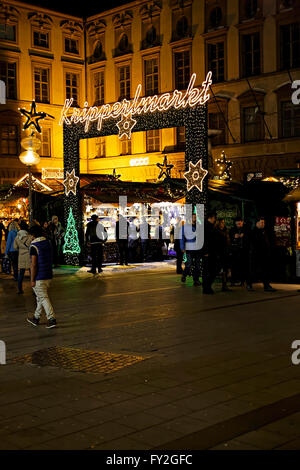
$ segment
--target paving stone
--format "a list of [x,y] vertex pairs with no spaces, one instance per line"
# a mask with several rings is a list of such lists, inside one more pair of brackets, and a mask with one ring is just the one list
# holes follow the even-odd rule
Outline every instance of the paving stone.
[[210,449],[211,450],[223,450],[221,451],[228,450],[259,450],[259,447],[256,447],[245,443],[235,439],[221,444]]
[[113,421],[97,426],[88,428],[85,432],[87,435],[91,436],[96,443],[100,444],[104,442],[111,441],[123,436],[127,436],[131,434],[131,433],[135,431],[134,429],[128,426],[122,425],[114,421]]
[[124,416],[116,419],[115,421],[123,425],[126,425],[133,428],[138,430],[147,428],[163,422],[164,418],[152,415],[150,413],[140,412],[139,413],[131,414],[128,416]]
[[46,431],[54,436],[58,437],[74,433],[80,431],[89,427],[89,425],[73,418],[65,418],[59,420],[50,422],[45,424],[39,425],[39,429]]
[[26,432],[22,431],[15,432],[8,435],[9,440],[20,448],[25,449],[30,446],[35,445],[39,443],[43,443],[52,438],[51,434],[38,428],[31,428],[26,430]]
[[121,450],[148,450],[148,445],[134,440],[127,437],[122,437],[122,438],[110,441],[110,442],[105,443],[101,444],[97,444],[94,446],[92,446],[92,449],[97,450],[114,450],[112,451]]
[[238,437],[238,440],[251,446],[254,446],[260,449],[273,449],[281,445],[286,444],[289,440],[287,437],[261,429],[256,431],[251,432]]

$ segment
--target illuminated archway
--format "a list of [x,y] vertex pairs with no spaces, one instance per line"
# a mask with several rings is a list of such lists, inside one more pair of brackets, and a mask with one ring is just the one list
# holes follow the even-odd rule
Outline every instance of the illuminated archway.
[[[189,162],[196,164],[201,158],[203,169],[207,169],[208,165],[207,111],[207,104],[198,104],[193,106],[188,106],[178,109],[171,107],[167,110],[162,111],[146,112],[141,114],[135,113],[133,118],[136,122],[131,132],[135,132],[176,127],[185,127],[186,137],[185,164],[186,171],[189,171]],[[95,120],[89,123],[88,130],[84,121],[76,118],[77,122],[63,122],[64,167],[65,178],[69,174],[75,169],[75,175],[80,176],[79,153],[79,143],[81,139],[85,139],[119,134],[116,118],[110,117],[101,121],[101,127],[99,131],[99,122]],[[64,200],[65,223],[67,223],[71,208],[79,236],[79,242],[83,244],[82,213],[81,197],[78,183],[74,192],[70,191]],[[195,187],[188,191],[186,197],[186,202],[194,204],[198,203],[206,204],[207,200],[207,192],[208,178],[205,178],[203,182],[202,193]],[[78,265],[80,260],[80,255],[75,252],[65,254],[67,264]]]

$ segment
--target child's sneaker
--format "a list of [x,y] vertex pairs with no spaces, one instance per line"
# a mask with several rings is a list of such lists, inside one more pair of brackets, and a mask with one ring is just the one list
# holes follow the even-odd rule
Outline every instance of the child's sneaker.
[[46,328],[48,329],[56,327],[56,319],[54,318],[50,318],[47,322]]
[[34,326],[35,326],[35,327],[39,325],[39,319],[38,319],[33,316],[34,317],[29,317],[27,318],[27,322],[28,322]]

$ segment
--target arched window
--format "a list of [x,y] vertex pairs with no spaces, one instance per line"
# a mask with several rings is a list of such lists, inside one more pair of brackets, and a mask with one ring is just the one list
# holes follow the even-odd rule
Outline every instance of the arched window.
[[258,1],[256,0],[246,0],[245,5],[245,17],[249,19],[254,17],[257,11],[258,5]]
[[123,52],[127,50],[129,45],[129,42],[127,34],[124,33],[121,37],[119,43],[119,50]]
[[213,9],[210,14],[210,26],[213,28],[219,27],[222,23],[223,14],[222,13],[222,9],[219,7],[217,7]]
[[155,43],[157,39],[157,35],[155,27],[152,25],[148,30],[146,34],[146,41],[148,45],[151,45]]
[[94,47],[93,56],[96,59],[100,59],[103,53],[103,50],[102,45],[100,41],[97,41]]
[[178,21],[176,27],[176,32],[178,37],[182,38],[186,36],[188,32],[188,21],[186,17],[184,16],[182,16]]

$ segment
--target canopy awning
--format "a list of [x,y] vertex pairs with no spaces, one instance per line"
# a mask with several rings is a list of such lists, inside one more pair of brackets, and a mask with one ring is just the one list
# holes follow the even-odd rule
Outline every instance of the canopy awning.
[[300,202],[300,187],[297,187],[288,193],[283,200],[283,201],[287,203],[294,202]]

